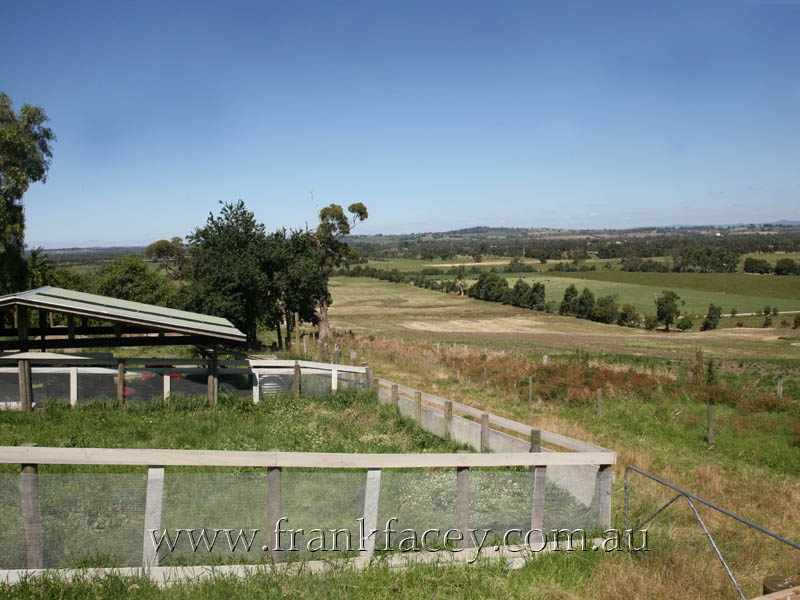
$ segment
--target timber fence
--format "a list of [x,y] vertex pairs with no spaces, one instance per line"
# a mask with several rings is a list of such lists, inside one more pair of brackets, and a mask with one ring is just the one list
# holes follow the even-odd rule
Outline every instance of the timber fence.
[[233,360],[166,358],[92,358],[66,356],[57,358],[0,358],[0,410],[28,410],[45,405],[48,400],[67,402],[73,406],[100,399],[116,399],[122,402],[146,402],[156,398],[168,398],[172,393],[189,394],[206,394],[210,405],[216,404],[220,391],[244,397],[250,396],[256,404],[261,395],[287,392],[316,395],[347,388],[372,389],[372,369],[368,366],[343,365],[305,361],[263,359]]

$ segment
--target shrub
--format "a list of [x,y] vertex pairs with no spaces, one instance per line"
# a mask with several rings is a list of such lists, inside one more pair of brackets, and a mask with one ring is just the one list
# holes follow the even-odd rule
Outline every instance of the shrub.
[[718,325],[722,312],[722,308],[719,306],[717,306],[712,303],[709,306],[708,312],[701,326],[701,330],[705,331],[708,330],[716,329]]
[[800,328],[800,313],[795,315],[793,323],[793,328],[796,329]]
[[677,323],[676,326],[679,330],[684,331],[691,329],[693,327],[693,323],[691,319],[688,315],[684,315]]
[[651,314],[652,315],[646,315],[644,325],[647,330],[652,330],[656,328],[659,322],[656,316]]

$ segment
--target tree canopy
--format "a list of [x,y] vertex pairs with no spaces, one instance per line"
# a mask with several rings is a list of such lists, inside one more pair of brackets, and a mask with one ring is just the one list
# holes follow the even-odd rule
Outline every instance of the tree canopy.
[[125,300],[157,305],[168,305],[171,293],[171,289],[165,277],[150,267],[143,261],[141,256],[134,254],[128,254],[113,260],[102,267],[90,286],[90,291],[97,294]]
[[666,331],[669,331],[669,327],[675,320],[679,313],[679,310],[677,302],[680,298],[673,290],[664,290],[661,296],[657,297],[655,301],[657,312],[656,316],[657,320],[665,325]]
[[31,182],[45,181],[52,156],[51,145],[56,139],[52,131],[46,124],[49,120],[42,108],[26,104],[21,107],[18,114],[14,112],[11,98],[0,92],[0,293],[21,290],[26,284],[26,265],[23,257],[24,247],[24,213],[21,201]]
[[248,346],[256,346],[258,325],[273,322],[279,311],[277,287],[273,278],[278,258],[267,238],[264,225],[256,221],[254,214],[246,209],[243,200],[233,203],[223,203],[219,216],[210,213],[205,226],[196,228],[188,237],[190,259],[186,269],[190,284],[184,292],[186,306],[191,310],[215,315],[226,318],[247,335]]

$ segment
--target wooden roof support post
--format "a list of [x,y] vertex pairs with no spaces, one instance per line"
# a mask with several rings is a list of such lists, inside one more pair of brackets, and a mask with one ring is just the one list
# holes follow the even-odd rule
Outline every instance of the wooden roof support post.
[[26,306],[17,305],[15,314],[17,326],[19,346],[19,350],[22,352],[26,352],[30,349],[27,344],[28,338],[28,314]]
[[40,309],[36,312],[38,312],[38,323],[40,335],[40,339],[45,340],[45,332],[47,324],[47,314],[45,310]]

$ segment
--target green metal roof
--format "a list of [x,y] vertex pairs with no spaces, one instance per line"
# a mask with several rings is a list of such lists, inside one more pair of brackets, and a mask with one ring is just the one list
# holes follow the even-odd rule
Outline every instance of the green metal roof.
[[42,308],[82,316],[135,324],[160,330],[213,337],[242,342],[246,341],[246,335],[240,331],[224,318],[124,300],[49,286],[0,297],[0,307],[19,304],[35,308]]

